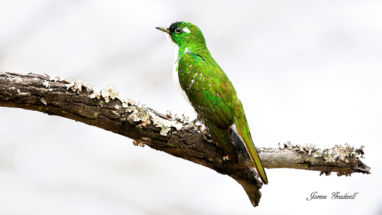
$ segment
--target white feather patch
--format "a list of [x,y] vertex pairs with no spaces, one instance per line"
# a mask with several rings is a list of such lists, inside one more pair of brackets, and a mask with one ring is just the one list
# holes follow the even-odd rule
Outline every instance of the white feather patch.
[[187,28],[183,28],[183,32],[190,33],[190,30]]
[[190,50],[189,51],[187,47],[184,52],[185,53],[192,53]]
[[235,123],[231,125],[230,128],[238,135],[236,136],[240,136],[239,137],[243,143],[244,143],[244,142],[240,134],[238,133],[237,128]]
[[174,61],[173,74],[173,80],[179,91],[185,100],[191,105],[191,103],[188,98],[186,94],[183,90],[180,85],[178,71],[178,61],[179,61],[178,57],[179,47],[176,43],[172,41],[171,37],[167,34],[166,35],[170,42],[171,43],[174,45],[175,55]]

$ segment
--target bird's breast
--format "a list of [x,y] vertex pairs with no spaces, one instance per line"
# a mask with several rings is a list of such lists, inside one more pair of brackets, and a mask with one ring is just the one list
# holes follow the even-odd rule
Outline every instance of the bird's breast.
[[175,60],[173,68],[173,80],[179,91],[186,101],[191,105],[191,103],[186,93],[182,88],[179,81],[178,66],[179,66],[178,53],[176,49],[175,56]]

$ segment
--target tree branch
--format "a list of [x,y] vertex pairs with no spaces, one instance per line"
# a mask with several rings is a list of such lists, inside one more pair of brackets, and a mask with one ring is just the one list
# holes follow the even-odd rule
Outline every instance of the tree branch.
[[[214,143],[209,134],[200,132],[194,124],[184,117],[180,118],[169,114],[164,115],[138,104],[131,100],[120,97],[113,86],[109,86],[105,89],[99,90],[88,84],[64,80],[59,77],[52,78],[47,75],[41,75],[33,74],[23,75],[11,73],[0,73],[0,106],[19,108],[37,111],[78,121],[110,131],[134,139],[134,145],[147,145],[157,150],[185,159],[212,169],[221,174],[229,175],[243,186],[253,206],[258,206],[261,196],[260,190],[263,185],[258,179],[252,163],[245,152],[239,152],[240,164],[235,164],[223,160],[225,153],[219,146]],[[358,158],[364,154],[363,147],[356,149],[347,145],[321,150],[312,145],[299,146],[288,143],[280,144],[278,148],[258,148],[260,157],[265,168],[288,168],[320,171],[327,174],[334,171],[339,175],[349,175],[355,172],[370,174],[370,169]]]

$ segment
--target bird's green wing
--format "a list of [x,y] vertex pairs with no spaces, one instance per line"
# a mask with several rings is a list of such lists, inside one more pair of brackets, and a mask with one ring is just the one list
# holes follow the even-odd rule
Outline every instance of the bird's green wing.
[[196,112],[198,113],[198,117],[202,120],[214,138],[235,163],[239,161],[235,150],[229,136],[228,129],[234,122],[233,107],[232,93],[235,93],[234,89],[229,79],[216,63],[213,60],[207,61],[198,55],[187,53],[181,56],[178,63],[178,71],[180,86],[184,90]]

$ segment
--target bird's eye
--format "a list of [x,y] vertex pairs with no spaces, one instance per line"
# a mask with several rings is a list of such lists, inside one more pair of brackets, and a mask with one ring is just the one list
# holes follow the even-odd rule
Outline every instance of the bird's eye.
[[180,33],[183,31],[181,28],[178,28],[174,31],[179,34]]

